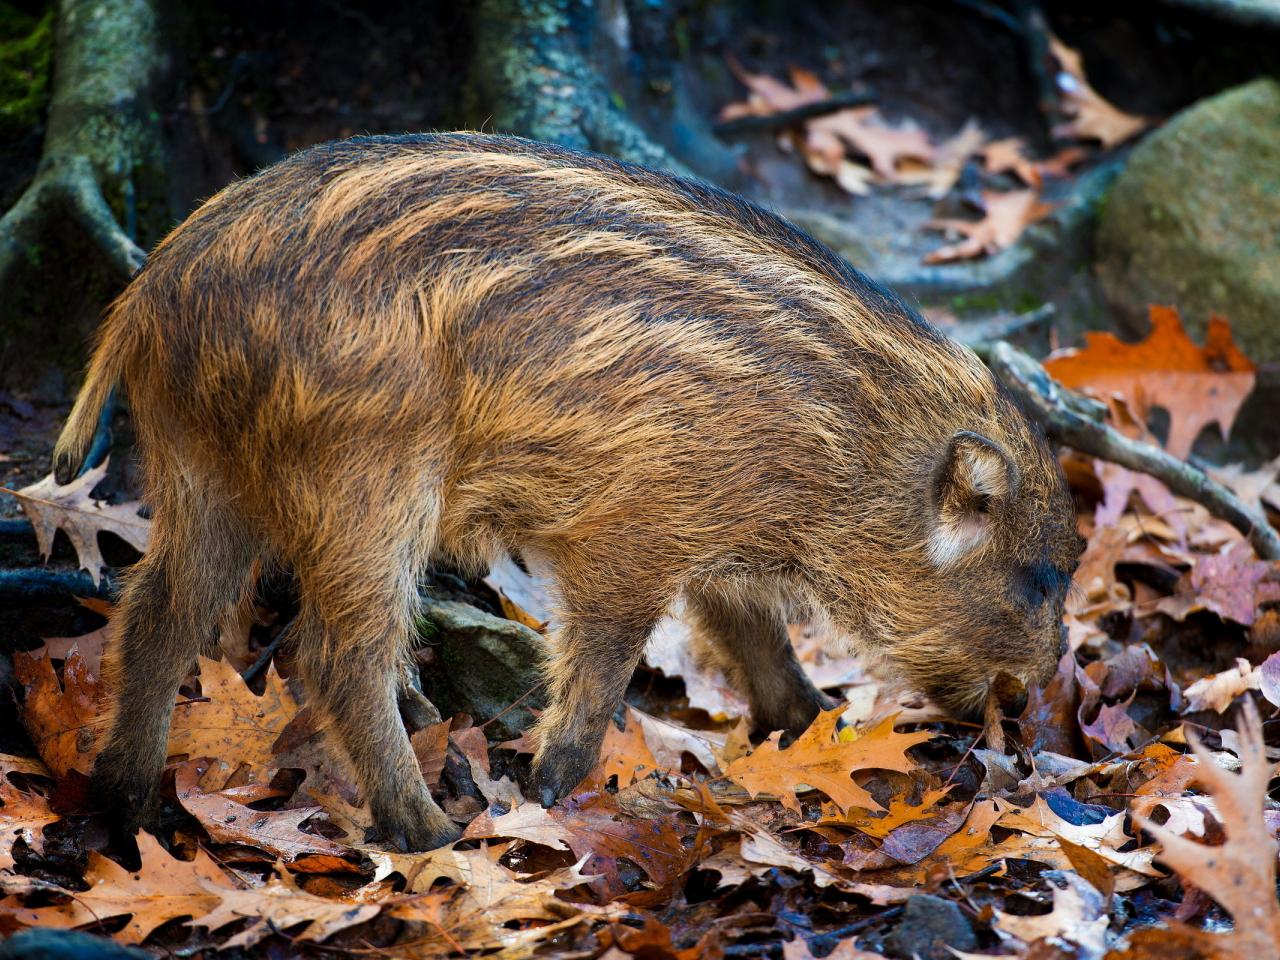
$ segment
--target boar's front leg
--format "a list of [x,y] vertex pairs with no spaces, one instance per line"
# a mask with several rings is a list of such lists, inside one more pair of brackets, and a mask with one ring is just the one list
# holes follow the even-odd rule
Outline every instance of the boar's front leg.
[[532,780],[534,795],[547,807],[568,793],[596,766],[606,728],[619,706],[661,609],[622,603],[620,597],[587,606],[563,579],[560,584],[567,604],[573,605],[554,638],[550,675],[550,704],[537,725],[538,746],[533,765]]
[[398,694],[403,680],[402,653],[407,644],[412,599],[376,590],[351,592],[355,595],[337,597],[332,581],[309,591],[306,579],[302,580],[302,608],[295,626],[298,658],[308,688],[331,721],[331,728],[347,752],[367,798],[380,839],[406,851],[430,850],[458,839],[461,831],[436,804],[424,781],[397,708]]
[[749,700],[754,726],[764,734],[779,730],[798,735],[813,722],[819,711],[834,707],[834,702],[814,686],[797,660],[788,633],[786,621],[775,601],[740,590],[728,591],[709,586],[687,597],[688,607],[696,622],[698,640],[710,647],[710,652],[733,686]]

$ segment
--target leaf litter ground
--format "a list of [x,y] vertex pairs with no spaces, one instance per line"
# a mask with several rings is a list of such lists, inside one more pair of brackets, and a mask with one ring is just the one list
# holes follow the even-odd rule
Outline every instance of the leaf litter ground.
[[[1280,955],[1275,859],[1280,810],[1266,794],[1278,752],[1266,743],[1280,690],[1280,566],[1257,559],[1237,531],[1151,481],[1072,454],[1065,460],[1088,540],[1068,618],[1071,648],[1053,681],[1013,717],[991,709],[984,729],[950,722],[920,697],[866,673],[826,638],[798,624],[792,638],[815,682],[846,700],[793,742],[749,737],[742,703],[719,675],[692,662],[678,615],[659,629],[592,776],[550,811],[522,798],[529,742],[489,739],[483,718],[457,716],[412,735],[424,775],[466,836],[450,848],[408,855],[366,841],[371,822],[343,762],[330,753],[284,657],[262,671],[247,622],[225,624],[218,658],[203,658],[175,702],[160,835],[119,836],[112,812],[87,809],[84,788],[103,720],[101,658],[112,624],[78,638],[56,638],[14,658],[22,718],[36,755],[0,757],[0,933],[34,926],[83,928],[163,955],[342,956],[824,957],[949,956],[942,930],[963,956],[1124,959]],[[1167,414],[1167,441],[1180,455],[1206,425],[1226,432],[1252,382],[1252,368],[1216,322],[1204,348],[1187,339],[1175,314],[1156,311],[1153,337],[1135,346],[1101,338],[1047,362],[1054,376],[1107,402],[1115,425],[1149,441],[1152,409]],[[489,577],[508,616],[537,627],[551,621],[544,585],[509,563]],[[80,490],[40,490],[38,511],[49,530],[69,522],[91,542],[93,509]],[[1218,476],[1255,504],[1280,505],[1279,463],[1253,471],[1227,467]],[[101,511],[104,530],[137,510]]]

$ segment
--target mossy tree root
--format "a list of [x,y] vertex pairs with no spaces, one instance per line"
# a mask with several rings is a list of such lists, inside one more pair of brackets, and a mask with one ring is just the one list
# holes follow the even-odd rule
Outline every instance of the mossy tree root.
[[493,130],[597,152],[664,170],[685,174],[687,170],[667,149],[650,138],[626,113],[610,91],[601,70],[592,63],[590,49],[595,15],[582,0],[480,0],[474,11],[474,34],[477,38],[470,87]]
[[62,217],[75,225],[122,281],[132,275],[146,258],[137,241],[137,203],[134,181],[148,178],[160,163],[159,121],[151,102],[152,87],[162,64],[154,0],[60,0],[55,38],[55,75],[41,159],[33,181],[0,221],[0,300],[13,280],[15,271],[28,260],[48,225]]

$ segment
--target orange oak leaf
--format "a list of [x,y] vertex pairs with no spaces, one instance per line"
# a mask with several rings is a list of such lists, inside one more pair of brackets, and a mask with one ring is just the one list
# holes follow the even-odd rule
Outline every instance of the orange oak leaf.
[[1086,391],[1111,404],[1114,417],[1119,415],[1113,398],[1118,397],[1143,424],[1148,421],[1152,407],[1167,410],[1170,420],[1166,449],[1174,456],[1186,459],[1197,436],[1208,424],[1217,423],[1224,439],[1255,382],[1254,366],[1234,344],[1226,321],[1215,315],[1210,318],[1203,347],[1190,340],[1175,309],[1152,304],[1149,310],[1152,331],[1142,342],[1128,343],[1105,331],[1086,333],[1086,347],[1056,352],[1045,361],[1045,369],[1065,387]]
[[644,729],[635,713],[629,707],[625,714],[626,726],[621,731],[611,722],[608,726],[601,749],[599,763],[586,782],[602,789],[611,776],[617,776],[617,787],[622,788],[627,787],[650,771],[656,769],[658,765],[646,741]]
[[103,693],[99,680],[73,646],[68,652],[60,682],[49,656],[19,653],[14,656],[14,673],[24,690],[20,714],[23,724],[42,759],[56,777],[62,778],[72,771],[88,774],[96,754],[99,731],[102,726],[101,702]]
[[898,733],[894,730],[894,717],[888,717],[850,741],[836,737],[836,727],[844,708],[839,707],[819,714],[811,726],[786,749],[779,748],[781,733],[775,733],[752,753],[729,764],[723,777],[739,784],[754,796],[764,793],[778,796],[783,806],[796,812],[802,811],[795,790],[801,784],[823,791],[843,812],[852,807],[881,809],[867,791],[853,782],[852,774],[858,770],[879,769],[906,772],[914,766],[905,753],[910,748],[933,737],[928,732]]
[[972,258],[995,253],[1011,245],[1027,228],[1052,212],[1054,205],[1041,201],[1037,190],[1028,189],[1004,192],[984,191],[982,195],[986,214],[981,220],[973,221],[954,219],[943,219],[931,221],[924,226],[929,229],[960,233],[963,238],[959,242],[941,247],[925,256],[924,263],[934,264]]
[[198,662],[201,699],[179,700],[172,717],[168,750],[170,756],[233,758],[239,762],[257,766],[267,766],[275,763],[272,746],[298,711],[298,705],[293,695],[273,665],[268,668],[263,696],[258,696],[252,692],[235,669],[225,661],[201,657]]
[[66,533],[83,568],[89,572],[96,584],[100,581],[102,571],[106,566],[96,538],[101,531],[113,533],[140,551],[145,552],[149,542],[151,521],[139,515],[140,502],[111,504],[91,498],[91,491],[106,475],[107,465],[105,461],[100,467],[88,471],[70,484],[59,486],[51,475],[18,491],[5,491],[16,497],[33,526],[42,555],[46,560],[51,553],[54,535],[59,529]]
[[[95,851],[90,851],[84,879],[88,887],[82,891],[54,889],[69,896],[66,902],[44,907],[12,909],[9,914],[24,925],[67,928],[97,923],[115,917],[130,916],[128,923],[113,936],[126,943],[141,943],[160,925],[180,917],[201,917],[218,906],[221,892],[231,890],[230,881],[208,855],[200,850],[191,862],[172,857],[149,833],[141,832],[136,836],[142,866],[134,873]],[[0,881],[6,891],[24,890],[30,883],[23,877],[11,877]]]
[[1137,823],[1160,842],[1162,849],[1157,858],[1174,870],[1183,881],[1205,891],[1234,918],[1234,930],[1207,941],[1200,931],[1189,931],[1196,942],[1211,945],[1213,958],[1280,956],[1280,907],[1276,894],[1277,845],[1264,819],[1264,804],[1274,767],[1267,757],[1256,707],[1248,702],[1238,729],[1241,765],[1239,775],[1223,769],[1192,734],[1187,739],[1199,763],[1196,776],[1216,802],[1226,839],[1220,847],[1201,844],[1135,813]]

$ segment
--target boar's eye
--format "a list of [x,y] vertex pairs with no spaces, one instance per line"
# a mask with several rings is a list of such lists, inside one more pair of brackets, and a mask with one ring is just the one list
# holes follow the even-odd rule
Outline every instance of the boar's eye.
[[1050,599],[1058,596],[1064,592],[1069,582],[1069,576],[1048,563],[1041,562],[1020,568],[1017,580],[1016,593],[1017,599],[1027,606],[1033,608],[1039,607]]

